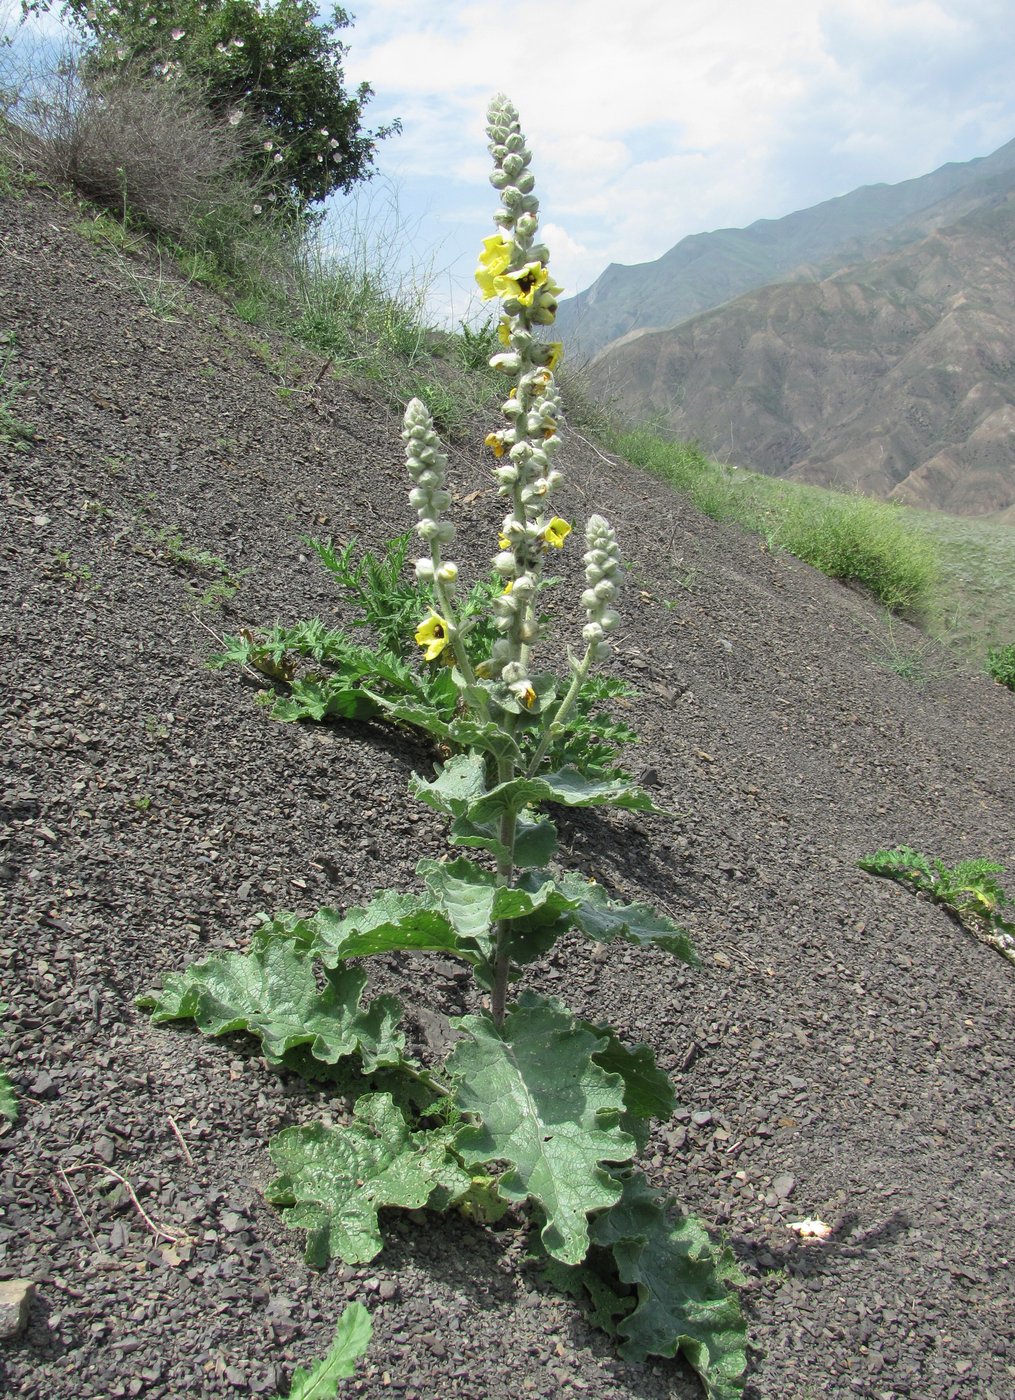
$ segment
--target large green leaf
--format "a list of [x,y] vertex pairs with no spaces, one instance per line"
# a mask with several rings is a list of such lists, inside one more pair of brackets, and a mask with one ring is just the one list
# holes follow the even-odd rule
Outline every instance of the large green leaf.
[[361,1303],[353,1302],[348,1305],[339,1320],[331,1347],[325,1357],[308,1372],[298,1367],[294,1373],[290,1390],[285,1400],[336,1400],[339,1381],[354,1375],[357,1360],[367,1350],[372,1336],[372,1322],[369,1312]]
[[729,1249],[713,1244],[703,1224],[693,1217],[675,1218],[668,1215],[660,1199],[639,1173],[625,1177],[621,1199],[591,1223],[592,1244],[612,1250],[621,1281],[636,1288],[638,1305],[616,1325],[623,1357],[642,1362],[650,1355],[672,1357],[680,1349],[701,1378],[709,1400],[730,1400],[741,1393],[746,1360],[746,1330],[734,1285],[745,1281]]
[[439,952],[474,960],[476,951],[464,945],[431,894],[402,894],[388,890],[380,892],[366,908],[354,906],[343,915],[330,908],[324,908],[304,919],[281,915],[261,926],[253,938],[253,948],[260,948],[279,938],[291,941],[301,951],[320,958],[326,966],[333,967],[348,959],[392,951]]
[[464,857],[451,862],[424,860],[417,865],[417,870],[461,938],[474,940],[489,956],[492,926],[502,921],[530,920],[540,913],[546,921],[554,922],[562,910],[572,907],[572,902],[558,892],[554,880],[548,876],[540,880],[526,873],[512,886],[501,885],[496,874]]
[[547,817],[529,818],[523,811],[516,819],[513,852],[509,852],[500,839],[500,819],[480,823],[473,822],[466,816],[457,817],[451,826],[450,839],[455,844],[486,850],[498,859],[513,859],[514,866],[519,869],[545,866],[555,854],[557,844],[555,824]]
[[472,753],[456,756],[445,764],[434,781],[426,781],[414,773],[409,782],[409,792],[439,812],[455,817],[465,814],[472,803],[482,796],[486,789],[486,764],[483,755]]
[[648,1136],[648,1125],[654,1119],[666,1122],[671,1116],[675,1106],[675,1094],[668,1076],[657,1066],[652,1049],[642,1042],[627,1047],[608,1025],[581,1022],[588,1031],[604,1038],[606,1043],[594,1056],[596,1063],[609,1073],[619,1074],[624,1083],[625,1112],[620,1125],[637,1140],[639,1152],[644,1150]]
[[382,1207],[395,1206],[411,1209],[424,1207],[434,1191],[440,1190],[444,1199],[454,1199],[469,1189],[470,1179],[449,1151],[455,1129],[444,1127],[431,1131],[412,1132],[389,1094],[370,1094],[358,1099],[351,1124],[338,1129],[318,1123],[286,1129],[270,1142],[269,1152],[281,1174],[265,1190],[265,1199],[284,1208],[286,1225],[307,1230],[306,1261],[323,1268],[333,1254],[352,1264],[369,1262],[382,1247],[377,1214]]
[[292,680],[289,696],[280,696],[275,703],[272,713],[276,718],[290,722],[306,719],[321,722],[328,718],[366,720],[374,717],[380,712],[376,701],[357,685],[339,677]]
[[395,997],[381,995],[363,1009],[359,1002],[368,977],[360,968],[327,971],[323,991],[318,988],[313,961],[288,943],[275,938],[249,954],[226,953],[170,977],[151,1007],[155,1023],[191,1018],[205,1034],[216,1036],[243,1030],[259,1038],[266,1058],[275,1066],[283,1063],[288,1050],[306,1044],[316,1060],[329,1065],[358,1052],[366,1070],[399,1064],[403,1059],[404,1039],[396,1030],[403,1009]]
[[610,899],[602,886],[569,872],[558,881],[560,891],[576,903],[576,910],[570,917],[572,925],[597,941],[608,943],[618,939],[643,946],[653,943],[692,965],[696,965],[698,961],[689,937],[686,932],[668,918],[658,914],[647,905],[639,903],[626,904]]
[[598,779],[587,777],[574,768],[568,767],[558,771],[529,778],[518,777],[497,785],[484,795],[472,801],[468,809],[469,818],[480,823],[489,820],[505,811],[514,811],[543,802],[552,802],[571,807],[613,806],[631,810],[658,811],[650,796],[624,780]]
[[455,1147],[467,1165],[503,1161],[510,1168],[499,1180],[500,1193],[511,1200],[535,1200],[547,1218],[541,1236],[549,1254],[572,1264],[584,1257],[588,1246],[587,1214],[614,1203],[621,1187],[601,1163],[626,1161],[634,1154],[635,1142],[617,1126],[624,1108],[622,1079],[606,1073],[592,1058],[606,1043],[581,1025],[557,1003],[526,992],[499,1030],[487,1016],[467,1016],[452,1023],[466,1038],[455,1047],[447,1069],[459,1079],[456,1092],[457,1106],[481,1120],[460,1130]]

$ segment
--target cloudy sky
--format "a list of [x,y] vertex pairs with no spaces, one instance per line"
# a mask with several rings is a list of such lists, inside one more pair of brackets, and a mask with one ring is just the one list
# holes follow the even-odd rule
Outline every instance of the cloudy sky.
[[[366,79],[376,92],[367,112],[370,126],[401,117],[404,132],[380,145],[377,179],[346,212],[341,241],[378,241],[381,259],[429,283],[433,313],[452,322],[475,312],[471,276],[480,242],[493,228],[483,117],[489,97],[501,89],[516,103],[532,147],[544,228],[556,277],[570,293],[589,285],[610,262],[633,263],[657,258],[687,234],[781,216],[869,183],[894,182],[926,173],[947,161],[984,156],[1015,137],[1011,34],[1015,25],[1015,0],[698,0],[483,0],[347,0],[354,18],[344,72],[350,85]],[[0,0],[0,13],[13,9],[17,0]]]
[[[488,185],[483,114],[490,96],[501,89],[517,104],[530,144],[555,276],[571,292],[587,287],[610,262],[633,263],[657,258],[687,234],[784,215],[871,182],[894,182],[926,173],[946,162],[984,156],[1015,137],[1011,34],[1015,25],[1015,0],[590,0],[514,0],[514,4],[432,0],[353,0],[346,77],[372,84],[371,123],[402,117],[404,133],[382,144],[377,165],[397,193],[399,216],[413,232],[421,266],[433,269],[435,298],[457,317],[467,313],[472,268],[481,239],[491,231],[495,197]],[[372,197],[379,208],[388,194],[378,187]]]

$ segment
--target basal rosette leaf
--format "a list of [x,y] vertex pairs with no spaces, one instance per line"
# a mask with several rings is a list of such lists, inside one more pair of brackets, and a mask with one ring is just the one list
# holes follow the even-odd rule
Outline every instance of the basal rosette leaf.
[[623,1082],[619,1076],[607,1074],[593,1059],[606,1042],[582,1026],[557,1003],[525,992],[500,1029],[487,1016],[467,1016],[452,1023],[465,1036],[449,1058],[448,1069],[456,1078],[457,1107],[481,1121],[460,1129],[455,1148],[467,1166],[502,1161],[509,1167],[498,1183],[501,1194],[512,1201],[534,1200],[546,1218],[541,1237],[549,1254],[571,1264],[583,1259],[588,1246],[587,1216],[617,1200],[621,1187],[602,1164],[628,1161],[636,1144],[617,1124],[624,1109]]
[[354,1375],[357,1360],[367,1351],[372,1335],[372,1322],[369,1312],[361,1303],[353,1302],[348,1305],[339,1320],[332,1344],[326,1356],[308,1372],[299,1366],[294,1373],[289,1393],[284,1400],[336,1400],[339,1382]]
[[702,1223],[694,1218],[669,1216],[659,1197],[638,1172],[625,1177],[621,1199],[591,1223],[591,1243],[612,1250],[620,1280],[636,1289],[637,1307],[615,1325],[625,1359],[642,1362],[650,1355],[672,1357],[680,1350],[700,1376],[709,1400],[732,1400],[741,1394],[746,1360],[746,1327],[733,1286],[745,1280],[728,1247],[715,1245]]
[[358,1099],[351,1124],[337,1129],[318,1123],[286,1129],[270,1142],[269,1153],[281,1174],[266,1188],[265,1199],[283,1208],[286,1225],[307,1230],[306,1261],[322,1268],[333,1255],[350,1264],[369,1262],[383,1247],[378,1225],[378,1212],[382,1207],[423,1208],[435,1191],[440,1191],[444,1200],[455,1199],[468,1190],[472,1182],[451,1153],[454,1128],[412,1132],[390,1094],[370,1094]]
[[343,914],[327,907],[304,919],[281,915],[261,926],[254,935],[252,946],[260,949],[273,940],[287,940],[306,955],[320,958],[326,967],[334,967],[348,959],[395,951],[420,952],[437,952],[474,961],[477,951],[463,942],[431,894],[402,894],[389,890],[382,892],[365,907],[354,906]]
[[162,992],[148,999],[155,1023],[192,1018],[202,1032],[213,1037],[243,1030],[259,1038],[267,1061],[279,1066],[292,1048],[306,1044],[315,1059],[326,1064],[336,1064],[341,1058],[358,1053],[366,1071],[403,1063],[404,1038],[396,1029],[403,1009],[395,997],[381,995],[363,1008],[359,1002],[368,977],[361,969],[327,970],[324,989],[318,988],[313,961],[288,943],[275,938],[249,954],[226,953],[168,978]]

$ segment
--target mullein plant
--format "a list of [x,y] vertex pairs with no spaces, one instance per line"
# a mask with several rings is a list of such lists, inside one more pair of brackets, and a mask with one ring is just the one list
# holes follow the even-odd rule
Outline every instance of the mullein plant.
[[[510,381],[501,425],[485,438],[506,513],[499,527],[492,641],[481,661],[468,643],[474,620],[460,613],[446,457],[425,407],[416,399],[406,409],[403,433],[422,550],[415,571],[432,588],[432,606],[414,633],[427,662],[449,661],[460,701],[453,717],[377,697],[392,716],[427,729],[454,754],[431,780],[414,774],[409,792],[448,819],[453,857],[420,859],[418,892],[380,891],[366,907],[265,920],[247,954],[224,953],[169,979],[146,1000],[158,1022],[191,1018],[209,1036],[244,1030],[258,1038],[269,1065],[340,1082],[356,1101],[346,1125],[310,1124],[285,1129],[268,1148],[279,1173],[265,1193],[307,1237],[306,1259],[321,1268],[333,1257],[364,1264],[382,1249],[377,1212],[383,1207],[459,1209],[473,1220],[495,1222],[513,1210],[532,1226],[532,1263],[574,1296],[631,1361],[684,1352],[712,1398],[741,1393],[746,1333],[733,1285],[742,1280],[729,1250],[713,1244],[701,1222],[673,1210],[632,1165],[648,1141],[651,1121],[672,1115],[674,1092],[646,1044],[627,1046],[605,1022],[586,1020],[534,989],[517,990],[523,971],[569,931],[601,943],[654,945],[689,963],[696,960],[685,932],[644,905],[615,899],[593,881],[553,868],[557,830],[541,804],[654,811],[650,797],[622,779],[599,779],[546,761],[593,666],[609,655],[622,569],[615,532],[598,514],[586,526],[583,646],[570,656],[570,678],[563,683],[534,667],[546,557],[564,546],[572,527],[552,510],[561,409],[554,374],[561,347],[540,337],[554,319],[557,293],[539,231],[529,151],[510,102],[498,96],[488,112],[498,231],[484,242],[477,279],[484,296],[500,300],[499,349],[490,362]],[[389,994],[364,1002],[366,956],[394,952],[450,956],[471,969],[483,997],[481,1009],[452,1021],[456,1042],[443,1063],[415,1059],[400,1028],[402,1006]]]

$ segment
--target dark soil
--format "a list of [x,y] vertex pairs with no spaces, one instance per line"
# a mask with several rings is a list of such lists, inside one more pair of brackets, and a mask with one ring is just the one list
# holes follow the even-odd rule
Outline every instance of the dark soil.
[[[50,1399],[269,1395],[326,1348],[344,1302],[360,1298],[373,1310],[375,1339],[347,1393],[438,1400],[581,1394],[606,1400],[698,1394],[679,1362],[626,1367],[567,1299],[545,1289],[523,1263],[520,1230],[484,1231],[457,1218],[391,1215],[385,1251],[367,1268],[306,1269],[301,1242],[260,1195],[273,1172],[265,1144],[284,1125],[344,1111],[344,1102],[268,1072],[248,1041],[152,1027],[134,997],[216,948],[243,948],[258,912],[358,903],[379,887],[413,888],[416,858],[443,851],[442,825],[405,792],[411,771],[430,771],[426,749],[381,727],[290,727],[270,720],[241,673],[207,669],[216,633],[336,611],[336,592],[299,537],[355,534],[375,548],[411,523],[397,416],[306,359],[279,385],[276,344],[192,288],[169,320],[145,307],[131,281],[154,267],[92,248],[67,206],[37,195],[0,203],[0,317],[17,336],[15,413],[37,431],[27,452],[5,451],[0,569],[4,631],[0,991],[10,1006],[0,1050],[20,1097],[21,1121],[0,1130],[0,1276],[38,1284],[27,1332],[0,1347],[0,1389]],[[565,859],[625,898],[652,902],[692,931],[703,965],[691,971],[662,953],[568,942],[531,977],[585,1016],[608,1016],[625,1038],[648,1041],[677,1086],[679,1112],[657,1130],[643,1165],[649,1176],[727,1236],[749,1279],[742,1295],[752,1339],[748,1395],[776,1400],[821,1396],[1008,1399],[1015,1393],[1012,1308],[1015,969],[935,906],[857,869],[859,856],[902,842],[950,860],[988,854],[1015,867],[1014,696],[953,666],[916,685],[884,665],[890,640],[867,600],[699,515],[654,481],[572,437],[560,514],[578,519],[598,509],[617,525],[631,567],[617,667],[640,691],[627,714],[642,736],[632,762],[672,818],[597,813],[561,821]],[[421,1040],[439,1041],[473,993],[425,961],[383,967]],[[482,459],[453,452],[462,566],[482,564],[501,513]],[[199,602],[219,574],[176,558],[163,531],[246,572],[233,600]],[[788,1225],[813,1216],[833,1227],[827,1242],[806,1244]]]

